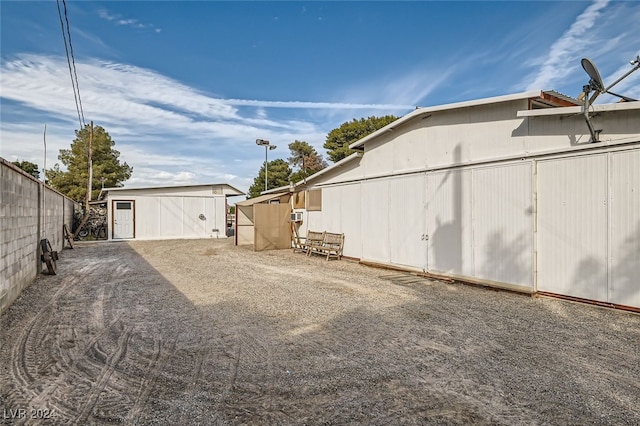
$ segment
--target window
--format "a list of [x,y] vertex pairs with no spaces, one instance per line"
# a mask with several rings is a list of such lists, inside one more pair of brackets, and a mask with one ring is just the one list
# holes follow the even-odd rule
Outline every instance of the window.
[[307,191],[306,200],[307,198],[307,211],[322,211],[322,194],[321,189],[315,189]]
[[116,209],[119,210],[131,210],[132,206],[132,203],[130,202],[116,202]]

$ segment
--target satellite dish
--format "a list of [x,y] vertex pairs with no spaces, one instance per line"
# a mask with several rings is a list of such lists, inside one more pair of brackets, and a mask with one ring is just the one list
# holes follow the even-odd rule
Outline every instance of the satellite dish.
[[595,64],[591,60],[587,58],[582,58],[581,63],[583,68],[590,77],[591,79],[590,83],[593,89],[602,92],[606,91],[603,81],[597,68]]
[[[591,135],[591,142],[599,142],[599,135],[602,130],[596,130],[590,121],[589,108],[597,97],[602,93],[608,93],[618,97],[625,101],[636,101],[634,99],[611,92],[610,89],[632,73],[640,68],[640,55],[630,62],[634,67],[606,88],[595,64],[589,58],[582,58],[581,64],[586,73],[590,76],[590,80],[588,84],[583,86],[583,91],[579,98],[584,101],[583,114]],[[594,94],[589,99],[589,93],[593,90]]]

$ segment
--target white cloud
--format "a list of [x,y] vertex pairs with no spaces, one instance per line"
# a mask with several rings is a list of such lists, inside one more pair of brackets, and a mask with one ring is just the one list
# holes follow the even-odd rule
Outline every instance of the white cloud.
[[[133,178],[128,184],[144,185],[190,182],[215,182],[223,180],[245,191],[263,162],[262,152],[255,147],[255,138],[269,139],[279,147],[268,155],[270,159],[288,157],[287,144],[296,140],[307,140],[320,154],[327,133],[343,122],[335,120],[335,114],[341,114],[348,119],[381,111],[403,113],[412,108],[415,96],[422,96],[431,89],[424,76],[414,75],[398,79],[386,89],[378,83],[375,91],[364,87],[345,96],[343,102],[284,101],[272,100],[226,99],[208,94],[147,69],[93,59],[76,62],[85,121],[93,121],[107,130],[121,153],[121,158],[134,168]],[[43,163],[42,130],[44,124],[48,122],[47,164],[50,168],[56,161],[59,150],[69,148],[79,124],[67,65],[63,58],[26,54],[2,61],[0,69],[0,95],[5,109],[10,102],[12,111],[21,112],[20,118],[7,120],[5,113],[0,127],[3,142],[0,151],[2,157]],[[350,102],[357,99],[365,102]]]
[[608,4],[610,0],[597,0],[587,7],[583,13],[578,16],[571,26],[559,39],[554,42],[540,68],[531,82],[528,86],[526,90],[547,89],[552,88],[553,84],[558,81],[563,79],[573,71],[577,62],[577,58],[584,49],[586,45],[593,43],[593,35],[588,32],[602,19],[602,12]]
[[[99,17],[103,19],[114,23],[119,26],[127,26],[140,29],[151,28],[156,27],[152,24],[145,24],[141,23],[138,19],[127,18],[123,18],[122,15],[109,13],[106,9],[100,9],[98,12]],[[160,29],[154,29],[155,32],[160,32]]]

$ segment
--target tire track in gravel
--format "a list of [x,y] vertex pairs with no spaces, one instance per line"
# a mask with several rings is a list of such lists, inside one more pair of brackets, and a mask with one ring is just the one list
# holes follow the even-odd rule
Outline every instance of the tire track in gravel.
[[[204,343],[202,338],[200,338],[197,344],[196,353],[196,357],[192,371],[187,380],[188,380],[186,388],[184,392],[187,398],[190,398],[195,392],[197,388],[197,384],[200,379],[202,373],[205,356],[203,348]],[[190,413],[182,411],[176,423],[179,425],[190,425]]]
[[176,346],[176,341],[165,342],[160,338],[154,340],[154,345],[153,354],[150,360],[148,367],[140,381],[135,401],[133,406],[128,412],[125,420],[128,423],[138,424],[140,416],[144,413],[144,409],[151,393],[154,388],[158,378],[164,370],[172,356]]
[[86,356],[98,341],[101,338],[111,329],[113,329],[120,322],[120,318],[117,318],[99,333],[94,336],[87,343],[77,356],[71,356],[69,364],[65,366],[66,370],[61,373],[53,382],[43,388],[43,389],[32,401],[33,406],[44,406],[53,399],[52,397],[58,389],[74,372],[75,367],[82,361],[86,361]]
[[102,393],[106,387],[111,376],[115,370],[118,364],[122,361],[126,354],[128,345],[132,335],[133,327],[127,327],[118,338],[116,350],[108,357],[94,384],[88,392],[79,414],[75,420],[75,424],[86,424],[88,417]]
[[59,299],[77,279],[72,278],[62,285],[56,292],[51,299],[35,316],[23,330],[18,339],[18,343],[14,346],[12,354],[12,369],[11,374],[21,389],[25,392],[35,396],[36,392],[32,387],[34,382],[34,378],[29,371],[34,363],[33,358],[37,352],[37,342],[34,344],[32,340],[34,334],[41,329],[46,327],[51,318],[51,313],[56,306]]

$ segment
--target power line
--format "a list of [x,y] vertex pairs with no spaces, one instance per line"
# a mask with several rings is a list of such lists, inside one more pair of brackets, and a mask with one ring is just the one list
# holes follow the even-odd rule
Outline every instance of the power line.
[[70,31],[69,28],[69,23],[66,5],[66,1],[62,0],[64,10],[66,25],[66,29],[68,37],[68,42],[65,33],[65,25],[62,18],[62,14],[60,8],[60,1],[57,0],[57,6],[59,18],[61,26],[62,34],[65,47],[66,56],[70,74],[78,118],[81,129],[85,127],[85,122],[76,70]]
[[80,93],[75,63],[74,53],[72,44],[71,39],[70,28],[68,18],[66,5],[66,1],[63,0],[66,24],[67,28],[68,38],[70,50],[73,69],[74,76],[75,78],[75,82],[78,94],[78,101],[82,118],[83,125],[86,125],[84,117],[83,108]]

